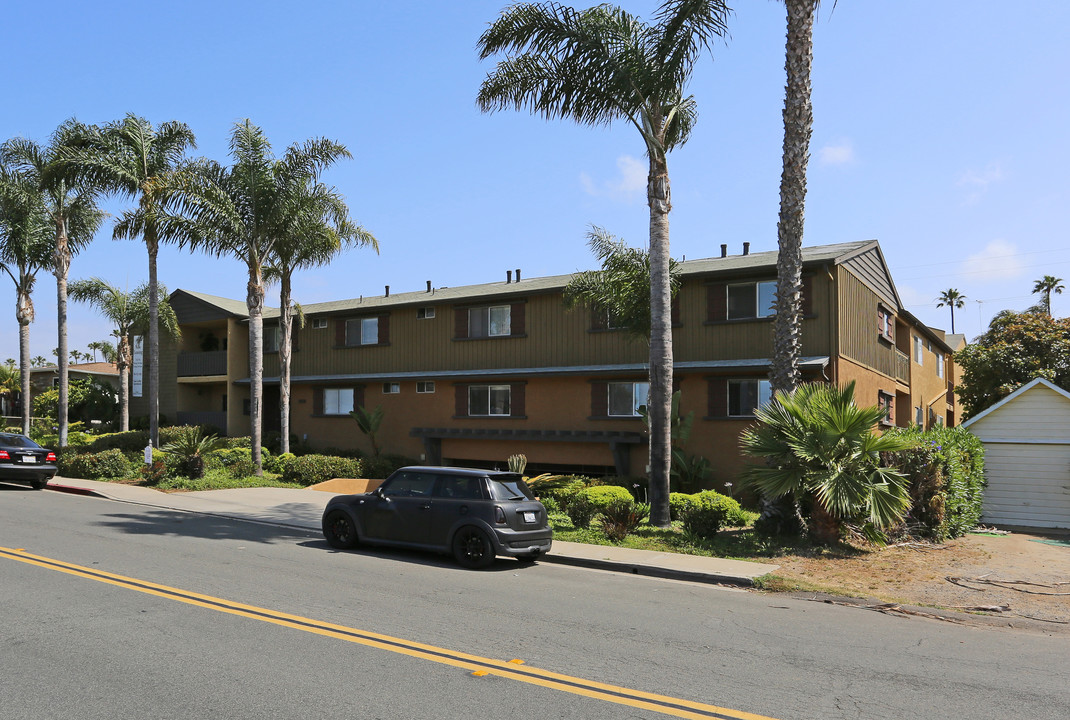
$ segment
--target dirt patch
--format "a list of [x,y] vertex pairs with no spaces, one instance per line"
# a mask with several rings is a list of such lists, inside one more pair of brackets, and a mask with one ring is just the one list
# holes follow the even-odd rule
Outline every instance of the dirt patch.
[[[829,592],[890,602],[952,610],[961,613],[996,616],[1009,620],[1029,620],[1048,631],[1070,634],[1070,536],[1013,533],[1008,535],[971,534],[940,545],[921,544],[886,548],[869,552],[816,557],[783,556],[769,560],[782,566],[776,573],[779,589],[800,591]],[[978,607],[1007,607],[1001,611],[979,611]],[[1046,544],[1037,540],[1052,540],[1069,544]]]

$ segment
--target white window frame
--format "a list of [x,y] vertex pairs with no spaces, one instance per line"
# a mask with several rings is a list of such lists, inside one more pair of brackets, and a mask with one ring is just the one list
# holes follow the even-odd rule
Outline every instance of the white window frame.
[[[468,389],[468,416],[473,417],[507,417],[511,415],[511,385],[470,385]],[[486,392],[487,413],[473,413],[473,395],[482,393]],[[497,392],[500,400],[501,392],[505,394],[504,412],[495,412],[494,396]]]
[[739,386],[755,384],[754,390],[757,400],[757,407],[761,407],[768,403],[772,397],[772,390],[769,380],[754,378],[744,378],[740,379],[730,379],[728,382],[728,389],[727,398],[728,404],[727,413],[729,417],[753,417],[753,409],[744,410],[742,406],[742,394],[739,398],[740,407],[733,414],[732,402],[731,398],[733,385]]
[[936,369],[938,378],[944,378],[944,373],[945,357],[943,353],[937,352],[936,355]]
[[[757,319],[775,316],[775,299],[776,281],[755,281],[751,282],[728,284],[726,288],[726,312],[728,320]],[[731,292],[732,288],[748,287],[753,288],[753,307],[748,310],[747,314],[732,314]],[[762,297],[764,288],[772,301],[768,307],[762,308]]]
[[323,414],[338,416],[347,415],[354,410],[354,388],[323,388]]
[[922,366],[924,357],[923,352],[923,339],[918,335],[913,335],[914,353],[914,362]]
[[[495,305],[469,308],[468,313],[469,331],[468,336],[472,338],[495,337],[505,337],[511,335],[511,305]],[[473,328],[477,328],[477,332],[473,332]]]
[[279,325],[264,325],[262,337],[262,349],[264,353],[275,353],[279,351],[281,333]]
[[894,319],[891,311],[881,306],[878,307],[879,323],[878,332],[880,337],[890,341],[893,339],[892,333],[894,326]]
[[[612,417],[642,417],[638,409],[648,404],[649,382],[608,382],[607,387],[607,416]],[[614,412],[613,401],[614,387],[625,388],[631,398],[630,412]]]
[[417,309],[417,319],[434,319],[436,316],[436,309],[432,305],[427,307],[421,307]]
[[360,345],[377,345],[379,342],[379,317],[361,318],[361,330]]
[[922,406],[915,406],[915,424],[920,427],[924,427],[924,412]]
[[419,394],[435,394],[435,381],[417,381],[416,386],[416,392]]
[[894,414],[895,410],[894,405],[895,399],[895,395],[882,390],[878,392],[878,405],[886,412],[880,421],[884,425],[894,425],[895,421]]
[[326,329],[328,326],[328,320],[325,318],[314,318],[312,321],[312,329]]
[[400,383],[396,382],[383,382],[383,394],[400,394]]

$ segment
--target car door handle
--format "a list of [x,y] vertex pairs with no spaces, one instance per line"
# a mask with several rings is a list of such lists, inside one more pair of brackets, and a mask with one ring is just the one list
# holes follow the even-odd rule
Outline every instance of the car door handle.
[[420,507],[421,510],[429,510],[431,509],[431,505],[429,504],[427,504]]

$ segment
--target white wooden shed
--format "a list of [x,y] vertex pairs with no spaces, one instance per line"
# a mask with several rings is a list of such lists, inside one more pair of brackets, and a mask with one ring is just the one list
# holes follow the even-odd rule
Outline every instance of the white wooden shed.
[[984,443],[987,484],[984,499],[982,521],[993,524],[1047,528],[1070,528],[1070,393],[1043,378],[1037,378],[963,424]]

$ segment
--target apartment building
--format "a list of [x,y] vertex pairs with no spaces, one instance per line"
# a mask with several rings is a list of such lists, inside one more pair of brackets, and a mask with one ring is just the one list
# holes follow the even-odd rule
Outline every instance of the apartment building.
[[[525,453],[532,468],[642,476],[647,465],[645,427],[637,408],[645,401],[647,348],[601,313],[562,307],[562,292],[571,275],[526,279],[516,270],[497,282],[463,287],[434,287],[429,280],[422,290],[305,305],[306,325],[295,332],[292,372],[291,431],[316,447],[371,448],[348,413],[356,406],[382,406],[386,414],[378,442],[385,451],[409,456],[427,463],[501,465],[511,453]],[[903,308],[877,241],[804,248],[801,370],[804,379],[856,384],[857,402],[885,406],[887,426],[955,424],[953,344],[962,340],[925,326]],[[754,408],[768,399],[776,252],[749,253],[741,253],[681,262],[681,286],[673,307],[674,385],[681,393],[681,412],[695,417],[686,451],[711,460],[715,484],[733,480],[743,461],[738,452],[738,436],[753,420]],[[244,302],[178,289],[170,297],[184,334],[180,344],[161,351],[161,412],[170,420],[217,425],[233,436],[249,433],[248,323]],[[278,310],[265,311],[264,430],[278,429]],[[133,398],[132,414],[145,413],[144,397]]]

